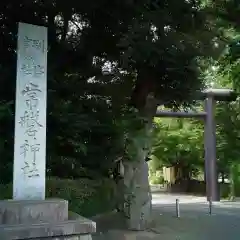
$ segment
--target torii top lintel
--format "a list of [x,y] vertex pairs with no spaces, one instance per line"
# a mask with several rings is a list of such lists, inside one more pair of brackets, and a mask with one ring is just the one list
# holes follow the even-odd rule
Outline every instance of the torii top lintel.
[[212,88],[204,90],[198,95],[198,96],[196,100],[203,100],[209,97],[213,97],[216,101],[235,101],[237,97],[237,95],[235,91],[231,89],[217,89]]

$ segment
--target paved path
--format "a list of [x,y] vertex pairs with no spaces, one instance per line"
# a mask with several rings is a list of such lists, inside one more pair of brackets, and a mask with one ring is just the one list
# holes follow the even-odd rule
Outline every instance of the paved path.
[[[155,222],[155,227],[154,229],[156,233],[161,233],[166,235],[166,240],[170,239],[199,240],[208,240],[212,239],[225,240],[240,240],[240,202],[229,202],[213,203],[212,211],[212,215],[209,215],[209,206],[205,198],[201,197],[188,196],[184,195],[158,194],[153,194],[153,211]],[[180,202],[180,218],[176,218],[176,209],[175,205],[177,197]]]
[[[153,193],[153,208],[154,226],[147,232],[143,232],[137,233],[124,230],[119,226],[118,230],[111,230],[107,237],[102,237],[101,240],[151,240],[214,240],[240,240],[240,202],[229,202],[213,203],[212,215],[209,215],[209,207],[205,198],[186,195],[178,195],[159,193]],[[176,198],[178,198],[180,202],[180,218],[176,218],[176,210],[175,208]],[[103,224],[109,226],[118,220],[115,214]],[[111,229],[117,229],[115,226]]]

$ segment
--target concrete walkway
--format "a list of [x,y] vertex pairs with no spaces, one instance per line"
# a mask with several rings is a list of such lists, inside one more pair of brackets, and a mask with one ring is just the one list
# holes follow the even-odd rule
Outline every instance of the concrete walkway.
[[[178,239],[209,240],[213,239],[224,240],[236,240],[240,239],[240,202],[229,202],[227,201],[219,203],[213,203],[212,211],[212,215],[209,214],[209,206],[205,198],[180,195],[174,195],[158,194],[153,197],[153,211],[155,222],[155,226],[154,228],[155,232],[167,235],[165,239]],[[179,198],[180,204],[180,218],[176,218],[176,209],[175,204],[176,198]],[[169,200],[164,202],[162,199]]]
[[[113,214],[109,216],[103,221],[97,222],[97,226],[104,231],[104,228],[108,228],[109,232],[95,238],[93,239],[102,240],[151,240],[149,239],[158,240],[210,240],[214,239],[223,240],[240,240],[240,202],[229,202],[213,203],[212,215],[209,215],[209,207],[205,198],[186,195],[178,195],[159,193],[153,193],[153,210],[154,224],[150,230],[143,232],[132,232],[124,230],[125,228],[117,214]],[[178,198],[180,202],[180,218],[176,218],[176,211],[175,206],[176,198]]]

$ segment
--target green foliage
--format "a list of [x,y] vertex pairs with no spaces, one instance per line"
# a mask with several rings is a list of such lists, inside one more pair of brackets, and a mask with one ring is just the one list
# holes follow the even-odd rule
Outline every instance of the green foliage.
[[6,128],[9,129],[14,127],[13,122],[12,106],[12,102],[6,102],[0,101],[0,126],[2,126],[0,129],[0,148],[1,162],[0,166],[1,178],[0,183],[4,182],[8,182],[12,180],[13,173],[12,169],[12,160],[11,162],[13,147],[13,139],[12,132],[6,131]]
[[[69,210],[73,212],[80,214],[86,217],[90,217],[102,212],[109,211],[115,208],[115,183],[108,179],[88,180],[90,179],[78,179],[74,180],[66,179],[62,180],[60,179],[52,178],[47,180],[46,193],[46,198],[59,198],[64,199],[69,201]],[[0,184],[0,199],[12,199],[12,184]]]
[[156,158],[153,159],[153,161],[160,161],[162,166],[180,166],[186,169],[191,173],[203,167],[203,158],[204,154],[203,141],[203,127],[200,123],[189,120],[175,119],[156,119],[154,124],[155,128],[154,129],[155,133],[153,146],[152,153]]
[[[229,20],[231,23],[234,18],[235,13],[239,11],[237,8],[231,8],[237,4],[235,1],[226,1],[221,7],[222,11],[220,16],[222,21],[217,24],[225,29],[225,35],[231,30],[231,34],[228,34],[228,41],[225,50],[220,58],[214,63],[215,71],[212,71],[211,74],[212,82],[214,87],[227,88],[231,88],[235,90],[238,95],[240,93],[239,76],[240,69],[239,60],[239,30],[236,24],[231,25],[236,29],[229,29]],[[240,160],[240,153],[239,149],[240,143],[240,131],[239,100],[239,96],[236,101],[230,102],[218,102],[216,105],[216,115],[217,137],[217,146],[218,166],[220,172],[225,172],[226,174],[230,174],[231,167],[233,164],[237,164]],[[215,7],[218,12],[219,10],[219,5]],[[230,17],[230,8],[233,15]]]
[[155,185],[160,184],[164,184],[165,180],[164,182],[164,177],[162,176],[158,176],[154,175],[156,176],[151,176],[150,179],[150,183],[154,185],[157,184]]
[[[145,124],[139,117],[143,111],[148,94],[153,92],[163,104],[170,106],[189,103],[192,99],[196,91],[202,88],[204,84],[203,79],[199,77],[199,60],[206,56],[212,55],[213,43],[215,32],[210,25],[204,8],[200,3],[193,1],[177,0],[151,1],[147,0],[135,1],[107,1],[103,0],[77,1],[22,1],[2,0],[0,4],[0,23],[1,29],[0,37],[1,47],[0,72],[1,87],[0,92],[0,108],[9,108],[9,115],[1,119],[0,152],[4,159],[1,163],[2,181],[11,182],[12,170],[14,126],[14,105],[5,105],[15,99],[16,49],[17,23],[20,21],[48,27],[48,95],[47,138],[47,176],[56,176],[62,178],[78,178],[84,176],[93,178],[97,175],[110,176],[116,164],[116,159],[120,158],[129,160],[136,159],[142,148],[150,148],[149,135],[145,128]],[[179,143],[178,147],[183,156],[184,151]],[[132,105],[139,111],[132,110]],[[178,138],[173,135],[172,139]]]

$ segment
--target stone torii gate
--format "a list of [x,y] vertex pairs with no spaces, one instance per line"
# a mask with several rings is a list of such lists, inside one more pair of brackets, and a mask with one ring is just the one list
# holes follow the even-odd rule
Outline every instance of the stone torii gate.
[[236,95],[234,91],[229,89],[208,89],[200,93],[198,100],[205,100],[205,105],[204,112],[181,112],[163,111],[157,110],[155,117],[159,117],[192,118],[196,118],[204,120],[204,127],[205,125],[204,134],[205,161],[205,171],[206,187],[206,191],[207,199],[213,201],[220,201],[220,193],[218,185],[218,179],[216,149],[216,136],[215,113],[215,105],[216,101],[232,101],[236,100]]

